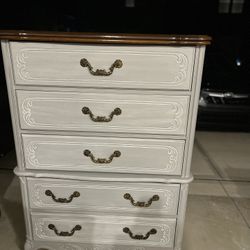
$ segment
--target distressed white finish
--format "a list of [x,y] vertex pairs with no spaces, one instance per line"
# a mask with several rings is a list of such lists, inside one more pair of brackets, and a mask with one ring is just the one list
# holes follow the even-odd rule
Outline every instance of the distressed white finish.
[[[154,47],[133,46],[135,47],[115,46],[99,46],[59,44],[33,43],[28,43],[12,42],[11,47],[13,62],[15,80],[16,84],[58,86],[94,87],[101,88],[105,87],[143,89],[181,89],[186,90],[191,88],[194,57],[195,48],[191,47],[164,47],[160,46]],[[116,59],[122,60],[123,64],[122,68],[114,70],[113,74],[109,77],[101,76],[94,76],[90,74],[87,68],[83,68],[80,64],[81,58],[86,58],[90,63],[94,69],[108,69]]]
[[[27,234],[25,250],[36,250],[40,249],[59,250],[180,250],[181,246],[188,189],[188,184],[192,179],[190,168],[200,86],[205,48],[204,46],[121,46],[12,42],[2,41],[2,47],[18,163],[15,173],[20,177]],[[123,67],[115,70],[111,76],[107,77],[92,76],[87,69],[80,66],[80,58],[87,58],[94,68],[108,69],[115,59],[123,60]],[[110,123],[97,123],[90,120],[88,115],[81,114],[82,106],[88,106],[95,116],[107,116],[117,107],[121,108],[122,114],[114,117]],[[88,149],[98,158],[107,158],[116,150],[121,151],[121,156],[105,166],[91,162],[89,157],[83,155],[84,149]],[[136,234],[144,234],[153,227],[157,230],[157,234],[144,241],[133,240],[122,232],[122,228],[127,226]],[[154,195],[159,195],[159,201],[154,201],[150,207],[136,207],[122,197],[126,192],[130,193],[135,201],[147,201]],[[55,224],[59,231],[69,231],[74,227],[74,223],[81,224],[82,230],[77,232],[71,237],[56,236],[47,226],[51,223]],[[80,192],[80,197],[74,198],[71,203],[59,204],[44,194],[49,189],[59,198],[67,198],[75,191]]]
[[148,247],[121,245],[97,244],[79,243],[59,242],[53,242],[35,241],[29,242],[31,241],[27,241],[29,245],[28,246],[25,250],[44,250],[42,249],[51,250],[59,249],[62,250],[164,250],[172,250],[173,248],[163,247],[165,248],[159,247]]
[[[157,217],[160,215],[176,215],[179,201],[180,184],[175,184],[164,185],[162,184],[147,184],[149,183],[141,184],[127,183],[120,182],[116,183],[106,182],[89,182],[49,179],[44,179],[28,178],[28,186],[30,197],[30,204],[31,208],[56,209],[64,210],[97,211],[118,211],[124,214],[150,214]],[[159,196],[159,201],[153,201],[151,207],[142,208],[133,206],[129,200],[124,199],[124,194],[129,193],[135,201],[146,202],[155,195]],[[71,203],[59,203],[53,200],[51,196],[44,195],[46,190],[50,190],[58,198],[67,198],[76,191],[80,193],[80,196],[73,199]]]
[[[180,134],[184,135],[186,131],[189,101],[189,96],[183,96],[159,95],[144,96],[137,94],[126,95],[121,93],[116,95],[91,93],[64,93],[29,91],[17,91],[17,98],[19,105],[20,121],[22,129],[34,129],[78,131],[112,132],[133,133],[170,134]],[[109,117],[110,113],[116,108],[120,108],[123,112],[117,116],[115,115],[110,122],[96,122],[91,120],[88,114],[82,114],[82,107],[88,107],[95,116],[104,116]]]
[[[22,134],[24,147],[26,168],[30,169],[45,170],[43,169],[54,170],[83,171],[104,172],[139,173],[164,174],[181,175],[184,146],[184,140],[171,140],[133,139],[90,137],[62,136],[36,135]],[[119,150],[122,156],[113,158],[112,162],[108,164],[99,164],[95,163],[88,157],[83,154],[84,150],[90,150],[96,158],[103,158],[108,159],[115,151]]]
[[32,177],[41,179],[44,178],[50,178],[68,180],[92,181],[97,181],[104,182],[108,181],[113,183],[117,182],[132,183],[152,183],[175,184],[188,184],[193,181],[193,177],[190,173],[190,177],[184,177],[165,175],[154,175],[142,174],[120,173],[114,173],[88,172],[81,172],[59,171],[61,172],[55,171],[45,171],[47,170],[39,171],[33,171],[21,170],[17,166],[14,170],[15,174],[20,177]]
[[[134,245],[136,240],[136,246],[168,247],[172,247],[174,242],[176,219],[154,218],[145,218],[122,216],[102,216],[86,214],[79,216],[69,214],[57,215],[48,213],[44,214],[36,213],[32,213],[32,220],[34,239],[42,241],[59,241],[74,242],[100,244],[109,244]],[[157,233],[149,236],[148,240],[139,240],[131,239],[129,235],[123,232],[123,228],[128,227],[134,235],[139,234],[146,235],[146,233],[152,229],[156,229]],[[70,232],[76,225],[80,225],[82,229],[74,233],[72,237],[64,237],[56,235],[54,231],[48,228],[49,223],[55,225],[59,232],[62,231]]]

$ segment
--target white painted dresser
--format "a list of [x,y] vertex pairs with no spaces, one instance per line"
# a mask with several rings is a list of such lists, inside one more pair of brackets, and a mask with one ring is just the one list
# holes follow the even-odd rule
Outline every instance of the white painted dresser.
[[27,235],[25,250],[36,250],[40,249],[57,250],[180,250],[181,246],[188,190],[188,185],[192,180],[190,170],[198,101],[202,72],[205,46],[211,42],[208,36],[193,36],[102,34],[1,31],[2,49],[11,110],[18,164],[15,172],[20,178]]

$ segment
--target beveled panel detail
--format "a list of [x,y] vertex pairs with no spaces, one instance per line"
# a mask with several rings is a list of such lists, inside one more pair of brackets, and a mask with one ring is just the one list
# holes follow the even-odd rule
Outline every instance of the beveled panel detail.
[[[177,214],[177,210],[180,186],[178,184],[160,185],[141,184],[139,185],[131,184],[127,186],[120,182],[116,183],[98,183],[94,182],[90,183],[84,183],[77,181],[63,181],[51,179],[39,180],[29,178],[28,182],[28,186],[30,194],[30,204],[31,208],[55,209],[66,210],[89,211],[116,211],[118,210],[122,212],[137,214],[139,212],[142,214],[152,214],[156,215],[160,214],[173,215]],[[129,192],[136,200],[147,200],[154,195],[159,196],[159,200],[152,203],[152,206],[144,208],[132,206],[131,203],[124,199],[124,195]],[[72,202],[62,204],[56,202],[49,197],[45,195],[45,191],[49,189],[57,196],[64,197],[69,195],[76,191],[82,194],[77,199],[73,199]]]
[[[152,235],[146,241],[137,240],[136,245],[139,247],[149,246],[156,247],[171,247],[173,246],[176,221],[175,219],[166,218],[162,219],[156,218],[143,218],[122,216],[97,216],[89,215],[79,216],[73,215],[72,218],[66,218],[65,215],[39,214],[34,213],[32,216],[32,222],[34,230],[34,239],[38,240],[53,241],[58,241],[58,237],[62,241],[85,243],[108,244],[119,244],[131,246],[135,244],[135,240],[130,238],[123,231],[124,226],[132,228],[134,232],[139,232],[143,235],[153,228],[155,229],[157,233]],[[70,237],[64,237],[55,235],[53,231],[48,228],[48,224],[53,224],[58,230],[67,231],[76,223],[83,229],[76,232]]]
[[[164,89],[180,89],[187,90],[191,88],[193,65],[195,49],[191,47],[145,47],[137,46],[133,47],[91,46],[92,45],[85,46],[79,45],[59,44],[27,43],[23,44],[12,42],[11,45],[12,55],[14,59],[14,69],[16,84],[63,86],[88,87],[106,88],[105,87],[123,88]],[[101,68],[103,72],[108,72],[109,68],[103,65],[111,65],[118,57],[122,62],[123,66],[112,74],[104,77],[96,75],[91,75],[88,70],[83,69],[79,62],[83,57],[92,63],[97,68]]]
[[[108,94],[80,93],[62,93],[29,91],[17,91],[21,123],[21,128],[26,129],[67,130],[78,131],[111,132],[169,134],[180,134],[184,135],[186,132],[186,125],[188,116],[189,100],[189,96],[175,96],[165,95],[145,96],[133,94],[120,94],[112,95]],[[123,114],[115,119],[108,123],[96,123],[80,113],[83,106],[88,106],[96,113],[101,115],[106,113],[118,106],[123,110]]]
[[[113,172],[140,173],[150,173],[159,174],[163,173],[177,175],[181,174],[185,140],[168,140],[146,139],[121,139],[111,137],[107,139],[100,137],[61,136],[47,135],[30,135],[24,134],[23,136],[25,162],[28,169],[38,169],[80,171]],[[107,161],[108,157],[115,153],[117,157],[107,164],[103,164],[103,160]],[[90,151],[97,159],[91,160],[89,156]]]

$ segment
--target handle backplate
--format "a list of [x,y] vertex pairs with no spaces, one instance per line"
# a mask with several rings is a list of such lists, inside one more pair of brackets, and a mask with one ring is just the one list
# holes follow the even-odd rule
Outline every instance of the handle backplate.
[[121,115],[122,111],[120,108],[116,108],[110,113],[108,117],[102,116],[95,116],[92,112],[88,107],[83,107],[82,109],[82,113],[85,115],[89,115],[90,119],[95,122],[108,122],[112,121],[112,120],[115,115],[117,116]]
[[137,240],[147,240],[150,236],[151,235],[156,234],[157,232],[157,230],[153,228],[144,235],[140,234],[138,234],[134,235],[128,227],[124,227],[126,228],[123,228],[123,232],[127,234],[129,234],[130,238]]
[[115,60],[113,64],[110,67],[108,71],[107,71],[104,69],[98,69],[94,70],[92,66],[86,58],[82,58],[80,61],[80,65],[83,67],[87,67],[91,75],[98,76],[110,76],[113,72],[115,68],[118,69],[122,67],[123,65],[122,61],[119,59]]
[[125,198],[123,199],[130,200],[130,202],[133,206],[140,207],[149,207],[151,206],[153,201],[157,201],[161,198],[157,195],[153,195],[147,202],[143,202],[137,201],[136,203],[132,196],[128,193],[125,193],[123,197]]
[[61,236],[65,237],[74,236],[72,235],[76,232],[74,231],[79,231],[83,228],[79,225],[76,225],[70,232],[64,231],[59,232],[55,225],[53,224],[49,224],[48,227],[49,229],[54,231],[57,236]]
[[80,196],[80,193],[77,191],[76,191],[72,194],[71,194],[69,198],[56,198],[56,197],[51,190],[46,190],[45,193],[45,195],[50,196],[51,196],[54,201],[58,203],[68,203],[72,202],[73,198],[76,198]]
[[108,159],[104,158],[95,158],[95,157],[91,152],[90,150],[86,149],[83,153],[86,157],[90,157],[91,161],[98,164],[108,164],[112,162],[114,157],[119,157],[121,156],[121,152],[119,151],[115,151],[110,155]]

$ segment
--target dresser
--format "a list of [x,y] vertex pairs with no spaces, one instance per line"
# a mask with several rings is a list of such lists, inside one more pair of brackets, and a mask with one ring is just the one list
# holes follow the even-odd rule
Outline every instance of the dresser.
[[14,172],[20,179],[27,237],[24,250],[181,250],[182,240],[189,183],[193,180],[190,169],[197,111],[205,48],[210,42],[210,37],[205,36],[110,34],[13,31],[0,31],[0,36],[13,126],[18,165]]

